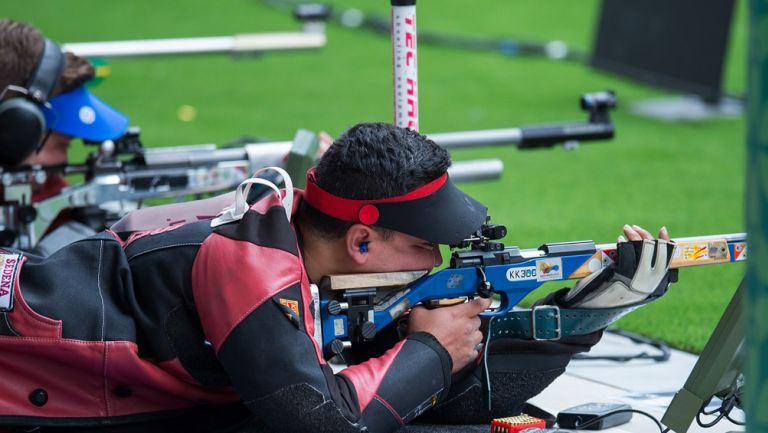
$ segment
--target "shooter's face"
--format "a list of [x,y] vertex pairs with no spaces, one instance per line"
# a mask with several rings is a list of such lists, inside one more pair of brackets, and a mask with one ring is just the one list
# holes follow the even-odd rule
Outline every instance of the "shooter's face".
[[392,236],[385,238],[377,231],[369,243],[368,258],[366,262],[364,272],[388,272],[418,270],[429,270],[442,264],[442,258],[438,245],[420,239],[400,232],[393,232]]
[[39,152],[34,152],[22,162],[22,165],[36,165],[49,166],[66,164],[68,162],[67,153],[72,137],[60,133],[52,132],[48,137]]

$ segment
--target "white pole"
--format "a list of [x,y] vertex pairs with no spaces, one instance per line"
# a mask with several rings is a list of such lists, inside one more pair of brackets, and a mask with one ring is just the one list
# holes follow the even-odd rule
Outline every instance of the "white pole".
[[417,44],[416,31],[416,0],[391,0],[392,10],[393,79],[394,95],[394,121],[396,126],[409,128],[416,131],[419,129],[418,110]]

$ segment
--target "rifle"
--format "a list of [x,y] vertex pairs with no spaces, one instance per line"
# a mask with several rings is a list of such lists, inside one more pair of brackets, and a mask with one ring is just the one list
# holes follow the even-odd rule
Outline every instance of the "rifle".
[[[3,185],[0,207],[0,246],[15,246],[21,249],[33,249],[61,211],[67,209],[88,210],[93,230],[101,230],[130,211],[140,206],[143,200],[150,198],[196,196],[232,189],[258,169],[270,165],[293,168],[294,172],[306,171],[314,163],[317,144],[316,134],[300,129],[293,141],[245,144],[241,147],[219,149],[213,144],[147,149],[141,143],[138,128],[131,128],[119,140],[96,143],[98,150],[91,153],[84,164],[63,166],[0,168]],[[35,203],[31,202],[32,182],[43,184],[48,176],[57,172],[66,175],[85,175],[85,182],[65,188],[57,194]]]
[[229,36],[182,38],[141,40],[66,43],[62,45],[62,51],[71,52],[82,57],[99,58],[119,58],[149,56],[226,53],[234,55],[265,53],[269,51],[284,50],[317,49],[326,45],[325,22],[331,11],[326,5],[309,4],[305,5],[297,5],[293,16],[304,24],[301,32],[280,32],[240,34]]
[[[596,245],[593,241],[547,243],[535,249],[520,249],[514,246],[508,247],[497,241],[507,235],[504,225],[486,224],[473,236],[452,247],[461,249],[453,252],[448,267],[428,275],[426,271],[414,271],[366,274],[338,275],[324,277],[319,286],[322,345],[325,356],[343,355],[355,343],[372,340],[378,332],[418,304],[451,305],[459,298],[467,299],[478,296],[498,298],[490,310],[480,315],[486,317],[500,317],[508,314],[517,303],[545,282],[579,279],[610,265],[617,257],[616,243]],[[745,261],[747,257],[746,234],[739,233],[708,236],[677,238],[670,268],[675,269],[692,266]]]

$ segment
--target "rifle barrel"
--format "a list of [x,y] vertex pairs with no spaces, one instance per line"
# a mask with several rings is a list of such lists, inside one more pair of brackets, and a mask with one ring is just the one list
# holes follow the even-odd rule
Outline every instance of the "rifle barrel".
[[146,149],[144,156],[146,162],[149,167],[168,165],[184,165],[195,166],[216,164],[221,162],[242,161],[258,161],[261,166],[282,165],[282,161],[290,151],[292,144],[291,140],[271,142],[246,144],[242,147],[217,149],[214,145],[197,145],[181,147],[157,148]]
[[503,161],[496,159],[478,159],[480,160],[459,161],[455,161],[448,170],[450,176],[453,181],[462,182],[488,180],[496,180],[500,178],[503,171]]
[[428,137],[439,145],[447,149],[455,148],[478,147],[496,145],[518,144],[522,139],[522,128],[502,128],[500,129],[495,129],[429,134]]
[[614,134],[614,125],[607,122],[582,122],[580,123],[571,123],[495,129],[428,134],[428,137],[441,146],[447,149],[503,145],[515,145],[521,149],[544,147],[550,147],[556,144],[571,141],[588,141],[610,139]]

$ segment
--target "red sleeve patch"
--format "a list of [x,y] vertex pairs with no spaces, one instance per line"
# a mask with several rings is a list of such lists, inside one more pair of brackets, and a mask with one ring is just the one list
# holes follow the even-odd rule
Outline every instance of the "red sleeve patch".
[[285,288],[298,283],[301,279],[301,266],[299,258],[285,251],[259,246],[249,242],[233,240],[214,233],[207,238],[201,247],[193,264],[192,275],[193,295],[205,334],[217,352],[231,331],[253,311],[273,296]]

